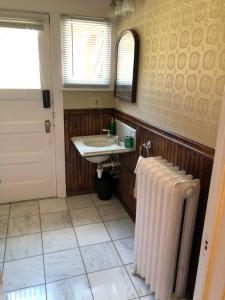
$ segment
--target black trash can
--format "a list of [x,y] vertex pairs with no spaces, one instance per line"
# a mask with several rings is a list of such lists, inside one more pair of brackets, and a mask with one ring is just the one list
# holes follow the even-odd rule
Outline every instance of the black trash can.
[[108,172],[103,172],[102,177],[103,178],[98,178],[96,174],[95,180],[96,178],[96,189],[99,199],[104,200],[110,200],[112,197],[114,189],[114,183],[113,176]]

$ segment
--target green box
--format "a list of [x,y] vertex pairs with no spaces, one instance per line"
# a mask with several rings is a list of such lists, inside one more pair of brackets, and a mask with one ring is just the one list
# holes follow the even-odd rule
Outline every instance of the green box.
[[124,145],[125,143],[125,148],[132,148],[134,144],[134,140],[132,136],[125,136]]

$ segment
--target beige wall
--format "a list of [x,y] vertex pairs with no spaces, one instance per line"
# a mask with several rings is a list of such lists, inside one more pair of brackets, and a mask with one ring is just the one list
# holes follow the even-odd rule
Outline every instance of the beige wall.
[[0,9],[7,9],[27,11],[41,12],[52,13],[66,13],[86,16],[105,17],[108,9],[108,0],[50,0],[0,0]]
[[120,18],[118,26],[118,34],[122,29],[132,28],[136,29],[140,35],[141,43],[137,103],[133,105],[116,100],[116,107],[123,111],[141,118],[147,121],[214,148],[216,138],[217,128],[223,90],[225,83],[225,0],[136,0],[136,7],[135,14],[127,17]]
[[64,105],[64,109],[71,109],[90,108],[95,108],[96,106],[91,105],[91,98],[96,97],[99,99],[99,104],[97,107],[106,108],[112,108],[114,105],[115,100],[114,102],[113,92],[95,91],[86,92],[80,91],[81,92],[71,91],[66,91],[63,93]]

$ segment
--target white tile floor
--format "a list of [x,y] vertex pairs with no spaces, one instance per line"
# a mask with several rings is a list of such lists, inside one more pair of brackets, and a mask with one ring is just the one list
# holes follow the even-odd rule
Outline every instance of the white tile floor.
[[96,194],[71,197],[66,199],[50,199],[17,203],[9,205],[0,205],[0,270],[3,269],[3,280],[6,293],[6,300],[115,300],[126,300],[131,299],[154,300],[143,280],[132,275],[134,224],[116,198],[109,201],[100,201]]

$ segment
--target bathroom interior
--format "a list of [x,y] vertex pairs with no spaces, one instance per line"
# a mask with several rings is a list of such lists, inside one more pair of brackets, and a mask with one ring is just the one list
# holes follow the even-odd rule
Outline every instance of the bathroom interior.
[[0,0],[0,300],[191,300],[225,300],[225,132],[225,4],[223,0]]

